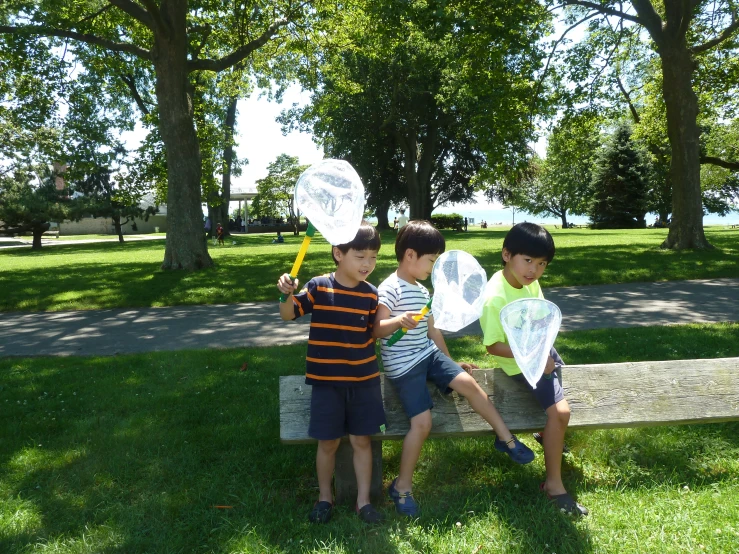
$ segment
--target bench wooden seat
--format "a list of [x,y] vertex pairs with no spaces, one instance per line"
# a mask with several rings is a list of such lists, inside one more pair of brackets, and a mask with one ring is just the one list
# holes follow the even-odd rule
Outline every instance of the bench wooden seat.
[[[562,384],[572,411],[569,430],[717,422],[739,419],[739,358],[640,362],[571,366],[563,369]],[[511,380],[500,369],[482,369],[473,372],[473,376],[489,396],[512,432],[536,431],[543,428],[546,417],[524,385]],[[467,401],[457,395],[442,396],[434,386],[429,386],[435,406],[432,411],[433,423],[431,437],[470,437],[494,434],[486,422],[472,410]],[[311,387],[304,384],[304,375],[280,377],[280,440],[287,444],[316,442],[307,435],[309,418]],[[382,476],[381,440],[402,440],[409,429],[409,424],[393,386],[382,377],[382,387],[385,410],[388,422],[386,434],[373,435],[373,496],[381,496]],[[353,502],[356,492],[351,447],[345,439],[339,449],[335,473],[336,498],[338,502]]]

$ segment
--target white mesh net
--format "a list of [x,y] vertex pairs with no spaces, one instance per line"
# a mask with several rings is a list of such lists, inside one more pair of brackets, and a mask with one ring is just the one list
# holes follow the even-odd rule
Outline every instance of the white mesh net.
[[516,362],[528,382],[535,388],[543,374],[550,351],[560,327],[562,317],[559,308],[553,303],[546,300],[545,299],[519,299],[508,304],[500,311],[500,319]]
[[329,243],[335,245],[351,242],[355,237],[362,221],[365,202],[364,189],[359,176],[351,165],[346,160],[326,159],[310,167],[302,173],[296,184],[294,196],[298,208]]
[[432,307],[435,327],[452,332],[460,330],[480,318],[484,302],[484,291],[487,280],[486,273],[473,256],[463,251],[457,250],[452,250],[444,253],[436,259],[432,272],[432,281],[434,292]]

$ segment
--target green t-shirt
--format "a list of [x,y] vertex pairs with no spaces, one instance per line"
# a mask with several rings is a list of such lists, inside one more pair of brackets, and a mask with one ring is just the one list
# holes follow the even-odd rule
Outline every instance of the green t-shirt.
[[[498,342],[508,343],[500,318],[500,313],[503,307],[513,301],[528,298],[544,298],[538,281],[518,289],[511,286],[505,278],[501,269],[489,281],[485,291],[486,299],[480,321],[483,333],[483,345],[489,346]],[[515,375],[522,372],[513,358],[493,356],[498,366],[502,368],[507,375]]]

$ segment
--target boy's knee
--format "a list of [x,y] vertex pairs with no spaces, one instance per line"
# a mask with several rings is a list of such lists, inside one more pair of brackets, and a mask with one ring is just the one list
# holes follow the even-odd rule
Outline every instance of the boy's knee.
[[329,455],[333,455],[337,450],[339,446],[341,439],[335,439],[331,440],[318,440],[318,449],[323,453]]
[[413,417],[410,421],[411,431],[423,435],[424,437],[429,435],[432,427],[432,419],[430,410],[429,410]]
[[363,450],[371,447],[371,438],[368,436],[363,436],[349,435],[351,444],[354,449],[358,449]]
[[450,388],[466,397],[475,394],[487,396],[487,395],[482,389],[474,378],[466,372],[462,372],[455,377],[449,385]]
[[548,416],[556,418],[556,419],[561,425],[566,427],[569,423],[571,411],[569,405],[566,400],[562,400],[551,407],[548,411]]

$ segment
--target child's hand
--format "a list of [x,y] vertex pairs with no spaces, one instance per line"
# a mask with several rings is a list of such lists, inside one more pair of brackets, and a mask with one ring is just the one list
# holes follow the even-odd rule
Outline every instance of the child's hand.
[[412,317],[419,315],[419,312],[406,312],[399,317],[399,321],[401,328],[414,329],[418,325],[419,321],[417,321]]
[[298,287],[298,279],[292,280],[289,274],[285,273],[280,278],[278,281],[277,286],[281,293],[291,296]]
[[469,375],[473,369],[480,369],[477,365],[472,363],[460,362],[459,364],[461,368],[465,370]]
[[552,357],[550,356],[549,356],[544,370],[544,374],[547,375],[551,374],[552,372],[555,368],[555,363]]

